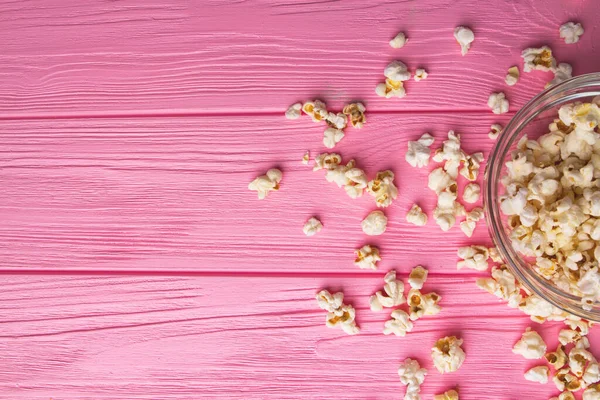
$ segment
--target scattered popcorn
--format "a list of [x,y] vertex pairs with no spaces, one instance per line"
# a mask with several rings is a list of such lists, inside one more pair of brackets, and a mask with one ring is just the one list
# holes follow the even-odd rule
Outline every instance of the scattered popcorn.
[[422,289],[423,286],[426,280],[428,275],[428,271],[423,267],[419,265],[419,266],[414,267],[409,275],[408,282],[411,288],[418,289]]
[[495,296],[508,302],[509,307],[516,308],[521,303],[522,297],[519,283],[505,265],[492,268],[491,278],[479,278],[475,281],[477,286]]
[[309,101],[304,103],[301,110],[312,118],[313,122],[320,122],[326,120],[329,114],[326,108],[325,103],[319,100],[315,100],[313,101]]
[[398,191],[393,182],[394,178],[394,173],[389,170],[384,171],[377,172],[375,179],[368,182],[366,191],[375,197],[376,205],[379,207],[387,207],[398,197]]
[[287,119],[296,119],[300,118],[302,111],[302,104],[300,103],[296,103],[292,105],[286,110],[285,115]]
[[315,217],[311,217],[305,224],[303,228],[303,231],[306,236],[312,236],[322,230],[323,226],[321,222],[316,218]]
[[434,400],[459,400],[459,397],[457,389],[453,389],[451,390],[445,392],[445,393],[437,395],[434,395]]
[[432,359],[435,367],[441,374],[457,371],[463,363],[466,357],[464,352],[460,346],[462,345],[463,341],[462,339],[458,339],[454,336],[445,337],[438,340],[432,350]]
[[582,378],[585,370],[589,363],[590,366],[595,364],[595,358],[588,350],[576,347],[570,350],[568,357],[569,358],[568,365],[571,373],[577,377]]
[[434,138],[428,133],[424,133],[421,138],[416,141],[408,141],[408,150],[405,157],[407,162],[413,167],[421,168],[428,165],[430,157],[430,146],[434,143]]
[[476,227],[476,223],[484,217],[483,209],[478,207],[467,213],[465,221],[460,223],[460,227],[463,232],[467,237],[471,237]]
[[583,391],[582,400],[600,400],[600,385],[596,384],[590,386]]
[[403,310],[398,309],[391,312],[391,319],[385,322],[384,327],[383,333],[386,335],[395,334],[393,335],[404,337],[407,332],[411,332],[413,328],[413,322],[409,319],[409,315]]
[[476,203],[479,199],[481,190],[479,185],[476,183],[468,183],[465,187],[463,193],[463,200],[468,203]]
[[345,165],[341,164],[342,160],[340,155],[335,153],[324,153],[316,156],[313,171],[325,169],[326,173],[325,177],[328,182],[334,182],[340,187],[344,188],[349,197],[354,198],[362,196],[364,190],[367,186],[367,180],[366,175],[363,170],[355,167],[355,161],[351,160]]
[[493,140],[496,140],[500,133],[501,134],[503,130],[503,129],[502,125],[498,124],[493,124],[492,123],[490,132],[488,133],[488,137]]
[[345,136],[343,131],[335,128],[327,128],[324,132],[323,144],[328,148],[334,148],[336,144],[340,142],[343,138]]
[[564,40],[566,44],[573,44],[578,42],[580,37],[584,32],[583,26],[579,23],[576,24],[572,22],[568,22],[559,27],[559,31],[560,37]]
[[505,98],[505,94],[501,92],[497,93],[492,93],[489,97],[488,101],[488,105],[492,110],[493,113],[498,114],[502,114],[508,112],[509,108],[509,101]]
[[359,129],[363,127],[366,120],[365,114],[366,108],[361,102],[354,103],[348,104],[343,108],[343,113],[347,116],[350,121],[350,124],[355,128]]
[[572,78],[572,68],[570,64],[566,63],[560,63],[553,71],[554,75],[554,79],[547,84],[546,83],[546,88],[556,85],[565,81]]
[[576,400],[576,399],[572,393],[567,391],[562,393],[557,397],[554,397],[550,399],[552,400]]
[[417,226],[424,226],[427,222],[428,217],[427,216],[417,204],[414,204],[409,211],[406,216],[406,220],[410,223],[411,223]]
[[310,159],[310,155],[309,151],[306,151],[302,158],[302,164],[307,165],[308,165]]
[[364,233],[370,236],[375,236],[380,235],[384,233],[386,229],[388,219],[382,211],[373,211],[367,215],[361,224],[362,229]]
[[399,32],[389,43],[392,48],[398,49],[403,47],[408,41],[408,40],[403,32]]
[[327,313],[326,326],[331,328],[335,327],[339,327],[346,333],[350,335],[358,334],[360,328],[356,325],[355,318],[355,310],[352,306],[343,304],[343,293],[339,292],[332,295],[328,290],[321,290],[316,296],[319,307],[328,312]]
[[429,175],[428,180],[428,187],[439,195],[442,192],[448,188],[457,184],[452,177],[442,168],[437,168],[432,171]]
[[483,153],[479,152],[480,153],[475,153],[471,155],[466,155],[463,161],[463,166],[460,170],[460,174],[470,181],[474,181],[477,179],[479,172],[481,163],[483,160]]
[[549,371],[548,367],[544,366],[538,366],[530,369],[524,374],[525,379],[529,381],[536,382],[543,384],[547,384],[549,376]]
[[[407,358],[400,366],[398,370],[398,374],[400,378],[401,383],[407,387],[407,395],[405,399],[407,398],[409,394],[419,396],[415,398],[421,398],[418,394],[420,391],[420,386],[424,381],[427,371],[425,368],[421,368],[418,361]],[[413,399],[416,397],[412,397]]]
[[396,97],[401,98],[405,97],[406,93],[404,87],[403,82],[399,81],[397,82],[392,80],[388,78],[385,83],[381,83],[376,86],[375,91],[378,96],[388,98]]
[[365,245],[362,248],[355,251],[356,257],[354,263],[357,266],[362,269],[377,269],[376,263],[381,260],[379,250],[376,246]]
[[521,302],[517,307],[526,314],[530,316],[532,321],[542,323],[548,318],[552,316],[554,312],[554,308],[551,304],[544,300],[540,297],[533,294],[523,298]]
[[419,81],[423,80],[427,78],[428,74],[425,69],[421,68],[417,68],[419,69],[416,69],[414,79],[415,81]]
[[408,293],[406,299],[409,309],[409,316],[412,321],[415,321],[424,316],[437,314],[441,311],[441,307],[437,304],[441,301],[441,296],[433,292],[426,294],[421,293],[418,289],[411,288]]
[[553,378],[553,382],[554,382],[558,390],[576,391],[581,389],[582,385],[580,380],[572,374],[570,373],[569,368],[564,368],[557,371]]
[[475,245],[471,246],[460,247],[457,253],[459,258],[462,260],[457,263],[457,269],[467,268],[476,270],[481,271],[486,271],[488,268],[488,264],[489,252],[487,247]]
[[461,47],[461,53],[464,57],[470,48],[471,43],[473,42],[475,38],[474,34],[471,29],[466,27],[460,26],[454,29],[454,37]]
[[377,291],[374,295],[370,297],[370,307],[372,311],[381,311],[384,307],[391,308],[402,304],[406,301],[403,296],[404,290],[404,283],[400,280],[396,280],[396,271],[392,270],[384,276],[384,288],[385,296],[381,291]]
[[568,329],[562,329],[559,333],[559,335],[558,339],[561,344],[561,345],[565,346],[571,343],[575,343],[581,340],[582,336],[580,332],[574,330]]
[[525,359],[539,359],[543,357],[545,353],[547,348],[545,343],[539,334],[531,329],[532,328],[527,328],[525,332],[522,334],[522,338],[514,345],[513,349],[513,353],[522,355]]
[[269,169],[265,175],[262,175],[254,179],[248,186],[249,190],[256,191],[258,192],[258,198],[262,199],[266,198],[268,194],[272,191],[279,191],[279,184],[282,179],[282,172],[278,169]]
[[552,54],[552,50],[548,46],[544,46],[540,48],[530,48],[526,49],[522,52],[521,57],[523,58],[524,64],[523,68],[524,72],[530,72],[533,70],[550,71],[556,67],[556,61]]
[[496,263],[502,263],[503,261],[497,248],[495,247],[493,247],[488,249],[489,251],[489,255],[491,260]]
[[505,81],[507,85],[511,86],[515,85],[518,81],[520,75],[519,70],[517,66],[513,66],[508,69],[508,72],[506,76]]
[[384,71],[384,76],[395,82],[410,80],[411,74],[408,70],[407,66],[403,62],[399,61],[393,61],[387,65]]
[[567,357],[564,350],[564,346],[559,345],[556,351],[545,354],[544,358],[545,358],[547,362],[557,370],[561,369],[566,365],[567,361]]

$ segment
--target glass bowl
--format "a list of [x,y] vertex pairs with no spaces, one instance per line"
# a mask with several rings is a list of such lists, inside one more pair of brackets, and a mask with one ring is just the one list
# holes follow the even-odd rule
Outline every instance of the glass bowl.
[[548,132],[548,126],[557,116],[558,109],[564,104],[578,101],[589,102],[595,97],[600,95],[600,72],[576,77],[548,89],[536,96],[523,107],[511,120],[500,135],[496,144],[491,153],[486,167],[484,187],[484,200],[487,222],[492,238],[502,257],[516,278],[529,290],[555,306],[567,312],[592,321],[600,322],[600,306],[597,302],[590,311],[582,309],[581,298],[561,290],[534,271],[521,255],[514,250],[508,234],[507,218],[500,212],[499,199],[504,192],[504,187],[499,180],[506,174],[505,162],[509,160],[511,153],[520,139],[525,135],[530,139],[535,139]]

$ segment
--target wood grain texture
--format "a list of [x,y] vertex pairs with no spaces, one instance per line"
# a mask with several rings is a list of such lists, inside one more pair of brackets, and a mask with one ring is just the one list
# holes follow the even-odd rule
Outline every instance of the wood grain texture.
[[[368,237],[361,231],[360,222],[376,206],[370,194],[354,201],[333,183],[326,182],[324,174],[300,163],[304,151],[310,148],[312,157],[325,149],[321,142],[323,127],[305,118],[288,122],[283,116],[92,119],[9,121],[0,122],[0,170],[3,186],[0,196],[0,258],[3,269],[100,270],[167,270],[285,272],[363,272],[353,265],[354,250],[367,242],[381,246],[383,268],[427,262],[430,267],[454,275],[457,246],[470,242],[457,226],[444,234],[432,219],[426,227],[415,227],[405,221],[405,214],[415,201],[431,214],[437,197],[427,187],[427,175],[437,164],[421,169],[412,168],[404,159],[408,140],[415,140],[426,130],[437,136],[437,148],[451,127],[462,133],[464,151],[488,153],[494,143],[486,137],[491,123],[499,119],[505,123],[509,116],[497,117],[490,113],[450,114],[395,116],[384,114],[369,115],[367,125],[361,130],[348,129],[346,138],[335,148],[347,159],[354,157],[372,179],[378,170],[393,169],[401,196],[385,212],[389,218],[388,231],[380,237]],[[285,172],[281,190],[261,201],[246,187],[252,178],[277,165]],[[326,228],[316,236],[307,239],[302,232],[304,222],[314,214],[320,217]],[[486,226],[481,221],[472,241],[489,242]],[[429,250],[434,242],[438,251],[432,255]]]
[[[3,276],[0,334],[0,399],[300,399],[391,399],[402,398],[404,392],[396,372],[399,363],[406,357],[416,358],[430,371],[422,387],[424,399],[458,384],[463,399],[546,399],[556,392],[553,384],[542,385],[525,381],[522,375],[525,370],[539,362],[525,360],[510,351],[527,325],[541,331],[550,348],[556,345],[560,323],[540,325],[476,288],[473,278],[432,276],[426,283],[425,291],[435,290],[443,296],[440,315],[416,321],[414,332],[405,337],[385,336],[380,331],[390,312],[373,313],[368,308],[368,296],[381,287],[382,272],[364,279],[342,278],[152,277],[134,276],[79,277],[73,276]],[[345,291],[347,302],[355,305],[362,333],[353,337],[324,326],[324,312],[317,308],[313,296],[322,286]],[[446,334],[457,334],[464,338],[467,360],[457,373],[441,375],[434,369],[429,354],[434,341]],[[595,331],[590,340],[595,344],[600,338]],[[401,268],[402,278],[406,278],[407,268]]]
[[[487,98],[492,91],[505,90],[514,111],[539,91],[551,78],[549,73],[525,74],[517,86],[508,89],[503,81],[508,67],[521,64],[520,53],[524,48],[545,43],[553,47],[559,61],[573,63],[575,74],[594,72],[600,60],[597,50],[599,2],[590,0],[516,1],[481,2],[470,0],[417,0],[398,2],[378,0],[367,5],[359,0],[323,3],[276,0],[247,2],[191,1],[121,1],[30,0],[0,2],[0,118],[54,117],[76,115],[115,115],[243,113],[280,113],[292,102],[319,96],[337,108],[348,100],[361,99],[376,111],[487,110]],[[408,96],[400,101],[376,98],[374,87],[381,80],[384,66],[393,59],[401,59],[413,69],[423,66],[431,73],[426,82],[407,82]],[[567,45],[558,36],[558,26],[571,19],[582,21],[586,31],[578,45]],[[453,29],[460,24],[472,26],[477,37],[468,56],[462,57],[453,36]],[[401,29],[411,38],[404,48],[395,51],[387,43]]]

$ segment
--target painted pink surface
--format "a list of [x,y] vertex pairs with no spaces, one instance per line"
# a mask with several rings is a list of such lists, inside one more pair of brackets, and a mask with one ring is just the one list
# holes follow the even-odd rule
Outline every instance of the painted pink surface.
[[[462,133],[465,151],[490,153],[493,143],[486,136],[492,122],[504,122],[551,78],[545,73],[523,74],[520,84],[508,89],[502,82],[508,66],[520,63],[519,52],[529,45],[550,44],[560,61],[573,63],[575,74],[596,71],[600,62],[597,1],[551,1],[480,2],[429,0],[396,3],[347,1],[326,3],[268,0],[252,2],[92,2],[36,1],[0,2],[0,274],[0,399],[326,399],[397,399],[404,394],[395,371],[401,359],[416,356],[430,371],[423,388],[425,399],[458,383],[462,399],[547,399],[557,392],[552,385],[526,383],[521,374],[534,364],[512,354],[510,349],[527,325],[539,330],[553,348],[561,324],[538,325],[475,287],[473,271],[456,271],[456,247],[470,243],[491,243],[482,222],[470,240],[457,227],[443,234],[431,220],[423,229],[407,224],[403,216],[415,201],[430,213],[436,200],[425,184],[429,169],[411,169],[404,160],[407,142],[429,130],[440,142],[450,128]],[[381,169],[393,169],[401,196],[386,212],[390,220],[387,234],[370,240],[360,231],[360,221],[374,206],[369,195],[355,201],[299,161],[305,151],[322,152],[322,128],[305,119],[286,121],[282,113],[291,102],[319,96],[337,109],[351,99],[362,99],[368,107],[368,123],[362,131],[350,129],[336,151],[355,160],[372,176]],[[427,288],[443,295],[441,315],[417,321],[415,331],[403,339],[380,334],[387,313],[371,313],[367,297],[380,288],[385,271],[396,267],[404,276],[417,263],[430,269]],[[345,291],[348,301],[357,307],[362,334],[352,338],[324,326],[324,314],[315,306],[314,293],[322,287]],[[379,100],[373,90],[386,64],[394,58],[430,71],[427,81],[407,83],[408,96],[401,100]],[[463,336],[468,357],[459,373],[441,376],[432,368],[428,352],[436,338],[449,334]],[[247,188],[248,181],[276,164],[285,172],[281,191],[261,202]],[[352,265],[353,250],[367,242],[380,246],[383,258],[379,271],[361,271]],[[451,34],[457,24],[471,25],[477,37],[470,53],[462,58]],[[558,25],[574,18],[587,29],[579,44],[567,46],[558,38]],[[488,94],[503,89],[511,101],[510,114],[495,116],[485,106]],[[312,214],[320,216],[326,228],[315,237],[305,238],[300,227]],[[386,42],[400,29],[411,38],[405,49],[392,50]],[[599,332],[591,333],[591,342],[597,344]]]

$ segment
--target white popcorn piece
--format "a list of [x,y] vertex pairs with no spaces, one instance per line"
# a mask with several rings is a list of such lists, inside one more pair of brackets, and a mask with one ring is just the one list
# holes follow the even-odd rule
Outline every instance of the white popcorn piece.
[[[558,390],[565,390],[570,392],[574,391],[578,391],[582,387],[582,383],[575,375],[571,374],[569,368],[564,368],[557,371],[553,377],[553,381]],[[574,397],[563,397],[563,399],[567,399],[571,398],[574,399]]]
[[543,323],[548,318],[552,316],[554,312],[554,307],[549,303],[538,296],[534,294],[526,297],[520,302],[518,308],[526,314],[529,315],[534,322]]
[[434,142],[434,138],[428,133],[424,133],[421,138],[416,141],[408,141],[408,150],[405,157],[406,161],[413,167],[421,168],[428,165],[430,157],[431,152],[430,147]]
[[592,385],[584,390],[582,396],[582,400],[600,400],[600,385]]
[[507,74],[505,78],[505,81],[508,86],[514,86],[518,81],[520,75],[519,70],[517,66],[513,66],[508,69],[508,70]]
[[556,351],[547,353],[544,357],[548,363],[552,366],[557,370],[561,369],[566,365],[567,361],[567,356],[564,350],[564,346],[559,345]]
[[492,124],[491,127],[489,134],[488,132],[488,137],[493,140],[496,140],[501,133],[502,133],[503,129],[502,125],[498,124]]
[[461,47],[461,52],[462,56],[466,55],[470,48],[471,43],[473,42],[475,38],[474,34],[471,29],[461,26],[457,26],[454,31],[454,37]]
[[498,249],[495,247],[493,247],[488,249],[489,251],[489,255],[491,260],[496,263],[502,263],[503,261],[500,254]]
[[554,397],[550,399],[552,400],[554,399],[557,400],[576,400],[575,396],[570,392],[568,391],[564,392],[562,392],[558,397]]
[[600,381],[600,365],[595,361],[591,361],[593,362],[590,362],[585,370],[584,374],[582,376],[582,380],[584,381],[585,385],[590,385],[596,383]]
[[491,278],[478,278],[476,281],[477,286],[495,296],[508,302],[509,307],[516,308],[520,304],[522,299],[520,285],[510,271],[504,266],[494,267],[492,269]]
[[477,179],[479,172],[481,163],[482,163],[484,158],[483,153],[480,152],[465,156],[463,166],[460,170],[460,174],[470,181],[474,181]]
[[316,297],[319,307],[324,310],[328,312],[335,312],[340,309],[343,304],[344,294],[340,292],[332,294],[327,290],[324,289],[317,293]]
[[[460,135],[455,133],[452,129],[448,133],[448,139],[443,142],[442,148],[437,150],[433,157],[434,161],[439,162],[444,161],[451,161],[455,162],[456,170],[458,170],[458,164],[465,159],[465,155],[460,148],[461,143],[460,140]],[[454,178],[456,178],[457,172],[452,174],[446,162],[445,170]]]
[[412,288],[421,290],[426,280],[428,275],[428,270],[419,265],[412,269],[409,275],[408,282],[411,287]]
[[463,192],[463,200],[468,203],[472,204],[477,202],[478,201],[480,196],[481,190],[480,186],[476,183],[471,182],[466,185]]
[[393,184],[394,174],[390,169],[385,171],[381,171],[377,173],[375,179],[368,182],[366,191],[375,197],[376,206],[385,208],[392,204],[393,200],[397,199],[398,193],[398,188]]
[[420,81],[425,79],[429,76],[428,75],[427,71],[423,68],[417,68],[415,72],[414,79],[416,81]]
[[253,191],[257,191],[259,199],[264,199],[272,191],[279,191],[279,184],[282,179],[282,172],[278,169],[273,168],[268,170],[267,173],[256,178],[248,185],[248,189]]
[[560,37],[564,40],[566,44],[573,44],[579,42],[580,36],[585,32],[581,24],[572,22],[568,22],[560,26],[559,31]]
[[407,333],[412,331],[413,327],[413,323],[410,319],[408,314],[404,310],[396,309],[391,314],[391,319],[385,322],[383,332],[386,335],[395,334],[393,335],[404,337]]
[[318,154],[315,158],[315,164],[312,171],[316,171],[322,169],[333,170],[341,164],[342,160],[341,156],[336,153],[324,153]]
[[582,378],[586,369],[589,363],[595,362],[595,358],[590,352],[585,349],[575,347],[569,352],[568,359],[569,359],[568,364],[571,373],[577,377]]
[[302,164],[307,165],[309,164],[310,156],[310,152],[307,150],[304,154],[302,158]]
[[391,270],[384,277],[384,295],[380,290],[370,297],[370,307],[372,311],[381,311],[384,307],[391,308],[402,304],[406,301],[403,296],[404,290],[404,283],[400,280],[396,280],[396,271]]
[[445,337],[438,340],[432,350],[432,358],[434,365],[439,372],[443,374],[457,371],[463,363],[466,357],[464,352],[461,347],[463,340],[459,339],[454,336]]
[[528,370],[524,375],[525,379],[529,381],[545,384],[548,382],[549,375],[549,371],[548,367],[544,366],[537,366]]
[[338,113],[328,112],[327,116],[326,116],[325,120],[328,126],[339,130],[346,128],[348,121],[348,117],[343,113]]
[[285,113],[286,118],[291,120],[300,118],[300,117],[302,113],[302,103],[295,103],[288,108]]
[[386,229],[388,219],[382,211],[373,211],[366,216],[363,220],[361,224],[362,229],[365,234],[371,236],[375,236],[380,235],[384,233]]
[[583,335],[579,332],[575,330],[569,329],[563,329],[559,332],[559,335],[558,339],[561,344],[561,345],[565,346],[571,343],[575,343],[581,340]]
[[362,169],[356,168],[349,168],[345,173],[345,177],[347,181],[344,188],[349,197],[354,198],[362,197],[364,189],[367,187],[367,180],[366,173]]
[[389,44],[392,48],[397,49],[404,47],[404,46],[408,41],[408,40],[403,32],[399,32],[392,40],[390,40]]
[[361,248],[355,251],[356,257],[354,263],[357,266],[362,269],[377,269],[377,262],[381,260],[379,250],[376,246],[366,245]]
[[459,396],[458,391],[457,389],[452,389],[447,391],[442,394],[434,395],[434,400],[459,400]]
[[324,132],[323,144],[328,148],[334,148],[336,144],[340,142],[344,137],[345,135],[343,131],[342,130],[330,127],[331,128],[327,128]]
[[468,237],[472,237],[474,230],[476,227],[476,223],[483,218],[484,214],[483,213],[483,209],[479,208],[474,208],[472,211],[467,213],[465,221],[460,223],[460,227],[463,232]]
[[406,358],[403,363],[399,366],[398,370],[398,374],[400,378],[401,383],[406,386],[419,387],[424,381],[427,371],[425,368],[421,368],[420,364],[417,361],[410,358]]
[[319,100],[312,101],[308,101],[304,103],[301,110],[312,118],[313,122],[318,122],[325,121],[329,114],[326,108],[325,103]]
[[513,349],[513,353],[518,354],[522,356],[527,359],[539,359],[543,357],[546,352],[547,347],[545,343],[539,334],[531,329],[532,328],[527,328],[525,332],[522,335],[521,339],[514,345]]
[[548,46],[544,46],[540,48],[530,48],[523,50],[521,56],[524,62],[524,66],[523,68],[524,72],[530,72],[534,70],[550,71],[556,67],[556,61],[552,54],[552,50]]
[[560,63],[556,68],[551,71],[554,73],[554,79],[544,86],[547,88],[561,83],[567,80],[572,78],[572,66],[567,63]]
[[406,221],[417,226],[422,226],[426,225],[428,218],[426,214],[423,211],[417,204],[413,204],[413,205],[406,215]]
[[356,324],[355,317],[355,309],[349,305],[343,304],[343,293],[339,292],[332,295],[328,290],[321,290],[316,296],[317,301],[320,308],[327,311],[326,326],[331,328],[340,327],[346,334],[353,335],[359,333],[359,328]]
[[437,304],[441,301],[441,296],[434,292],[423,294],[417,289],[411,288],[406,296],[406,300],[409,307],[409,317],[413,322],[424,316],[435,315],[441,311],[441,307]]
[[322,223],[315,217],[311,217],[311,218],[307,220],[303,228],[303,231],[306,236],[312,236],[321,231],[323,227]]
[[488,269],[488,265],[489,251],[487,247],[483,246],[473,245],[475,246],[466,246],[458,248],[457,254],[461,261],[457,262],[457,269],[467,268],[472,269],[479,271],[485,271]]
[[408,70],[407,66],[402,62],[396,60],[387,65],[384,71],[384,76],[389,79],[395,82],[399,82],[409,80],[411,76],[411,74]]
[[449,187],[456,184],[455,180],[441,167],[430,172],[428,179],[428,187],[439,195],[442,192]]
[[488,101],[488,105],[494,114],[501,114],[509,112],[509,103],[505,96],[504,92],[499,92],[497,93],[493,93],[489,96]]
[[524,188],[520,188],[513,191],[508,191],[507,195],[501,196],[500,199],[500,206],[502,213],[509,216],[512,215],[520,215],[527,204],[528,189]]
[[345,114],[353,127],[359,129],[363,127],[366,122],[365,112],[366,110],[365,106],[359,102],[351,103],[344,106],[343,110],[343,114]]
[[388,78],[387,77],[385,83],[381,83],[376,86],[375,92],[378,96],[388,98],[394,98],[392,97],[402,98],[406,96],[406,92],[402,81],[394,81]]

